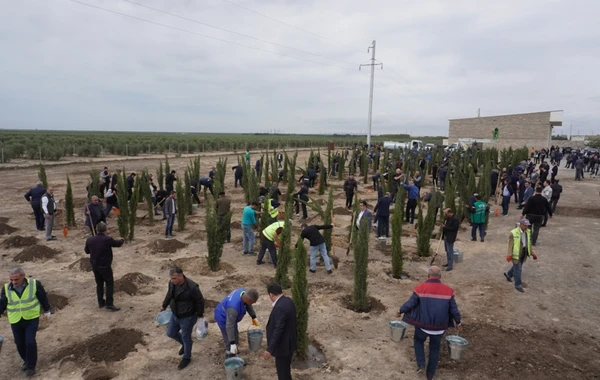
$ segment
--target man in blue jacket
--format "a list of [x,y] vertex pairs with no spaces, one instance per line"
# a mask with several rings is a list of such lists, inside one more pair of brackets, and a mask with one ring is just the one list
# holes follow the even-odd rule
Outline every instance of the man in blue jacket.
[[255,312],[252,306],[259,298],[258,292],[254,289],[247,289],[241,288],[233,291],[218,304],[214,311],[214,318],[220,329],[223,337],[227,356],[238,355],[239,333],[238,324],[244,317],[247,312],[252,317],[252,323],[255,327],[259,325]]
[[428,269],[428,279],[416,287],[410,299],[401,306],[398,317],[404,314],[403,321],[415,327],[414,346],[417,364],[417,373],[421,373],[425,368],[425,358],[424,345],[425,341],[429,336],[429,359],[426,371],[427,380],[431,380],[434,377],[439,358],[440,347],[443,335],[447,328],[454,327],[460,332],[461,318],[454,296],[454,290],[450,287],[441,283],[441,269],[435,265]]
[[407,190],[408,194],[408,199],[406,207],[406,223],[414,224],[415,215],[415,209],[416,209],[419,196],[419,187],[415,186],[413,181],[411,180],[408,185],[403,183],[402,186]]
[[381,197],[378,201],[374,209],[375,214],[376,212],[377,228],[377,236],[378,238],[382,237],[382,233],[385,227],[385,238],[389,237],[389,226],[390,206],[392,202],[391,196],[391,192],[386,192],[385,196]]
[[26,200],[30,203],[34,213],[36,223],[36,227],[38,231],[44,231],[45,225],[45,219],[44,214],[41,207],[41,200],[42,196],[46,193],[46,189],[43,186],[42,182],[38,181],[35,187],[31,188],[24,196]]

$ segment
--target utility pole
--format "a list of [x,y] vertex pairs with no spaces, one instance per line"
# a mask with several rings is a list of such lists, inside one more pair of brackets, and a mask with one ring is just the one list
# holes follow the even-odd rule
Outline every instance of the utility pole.
[[359,65],[359,70],[364,66],[371,66],[370,94],[369,101],[368,126],[367,135],[367,145],[370,149],[371,136],[372,116],[373,99],[374,83],[374,72],[375,66],[381,66],[383,69],[383,63],[375,64],[375,58],[376,42],[377,41],[373,40],[372,45],[367,49],[372,53],[371,64],[363,64]]

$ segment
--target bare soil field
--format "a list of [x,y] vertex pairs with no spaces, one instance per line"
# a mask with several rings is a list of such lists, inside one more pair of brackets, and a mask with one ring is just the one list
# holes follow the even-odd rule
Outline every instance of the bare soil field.
[[[163,241],[164,222],[137,225],[135,241],[114,250],[115,304],[123,309],[115,314],[96,307],[95,284],[84,248],[83,208],[90,169],[108,166],[111,172],[118,168],[139,172],[146,166],[154,174],[161,155],[128,160],[108,158],[46,166],[49,183],[54,186],[56,198],[64,198],[67,174],[71,177],[77,202],[77,227],[70,228],[66,238],[61,235],[62,219],[55,221],[57,241],[45,242],[43,233],[36,231],[31,209],[22,196],[37,180],[36,162],[19,162],[0,170],[3,213],[0,223],[0,281],[4,283],[12,266],[22,266],[30,277],[40,280],[50,294],[54,313],[50,320],[42,320],[37,337],[39,356],[36,379],[117,379],[224,379],[224,351],[217,325],[210,323],[208,338],[194,341],[192,363],[182,371],[177,371],[179,345],[166,336],[166,330],[153,322],[167,289],[169,266],[179,264],[188,277],[199,283],[206,301],[206,315],[211,322],[214,307],[230,291],[239,287],[256,287],[262,295],[255,307],[263,329],[272,307],[265,291],[275,272],[271,265],[256,266],[256,258],[242,256],[241,228],[232,228],[232,242],[225,245],[220,271],[212,273],[205,262],[204,204],[195,210],[183,232],[176,232],[176,239]],[[485,243],[470,241],[470,229],[460,232],[456,246],[463,254],[465,260],[444,276],[441,280],[455,289],[457,302],[463,317],[463,335],[471,343],[462,361],[451,361],[444,346],[436,379],[508,379],[530,380],[575,379],[600,379],[600,280],[593,270],[600,269],[600,195],[600,178],[574,182],[574,170],[560,168],[558,176],[564,189],[555,217],[541,230],[536,253],[540,259],[524,264],[525,293],[519,293],[501,275],[509,268],[505,258],[509,231],[521,215],[513,203],[508,216],[491,218]],[[352,291],[353,255],[346,256],[347,230],[351,217],[344,207],[344,195],[337,180],[329,180],[336,188],[334,243],[340,266],[329,276],[321,265],[315,274],[308,273],[310,306],[309,337],[317,349],[309,362],[294,363],[293,377],[300,380],[425,379],[417,373],[412,344],[413,328],[408,329],[406,338],[399,343],[391,342],[388,324],[416,285],[425,279],[430,258],[417,257],[414,226],[405,225],[402,237],[407,278],[399,281],[388,276],[391,266],[390,248],[380,243],[372,232],[369,244],[369,289],[373,310],[369,313],[355,313],[346,307]],[[241,355],[247,362],[243,377],[248,380],[276,379],[274,362],[262,360],[262,352],[249,352],[245,331],[250,325],[249,317],[241,322]],[[24,378],[6,317],[0,319],[0,334],[6,338],[0,356],[0,380]],[[233,188],[233,175],[229,173],[225,184],[234,212],[233,221],[239,223],[244,202],[242,188]],[[202,174],[206,175],[219,155],[206,153],[201,160]],[[376,195],[361,183],[358,196],[374,206]],[[170,158],[171,167],[181,174],[189,158]],[[109,216],[109,234],[118,235],[115,216]],[[301,150],[298,163],[306,161],[309,152]],[[298,236],[300,220],[294,216],[294,234]],[[139,204],[139,218],[147,212],[145,204]],[[237,160],[232,153],[229,157],[229,166]],[[320,222],[309,209],[313,224]],[[434,251],[438,242],[431,240]]]

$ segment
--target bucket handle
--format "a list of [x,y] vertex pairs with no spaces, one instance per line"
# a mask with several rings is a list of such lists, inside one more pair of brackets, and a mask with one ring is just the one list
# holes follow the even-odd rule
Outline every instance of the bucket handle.
[[248,333],[251,329],[254,330],[258,330],[264,333],[264,330],[257,326],[255,326],[251,324],[250,324],[247,329],[246,332]]

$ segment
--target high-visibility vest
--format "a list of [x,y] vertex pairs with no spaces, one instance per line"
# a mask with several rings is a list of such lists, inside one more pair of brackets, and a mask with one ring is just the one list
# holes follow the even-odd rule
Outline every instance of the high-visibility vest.
[[274,241],[274,235],[276,231],[278,228],[282,228],[284,226],[284,222],[283,221],[279,221],[271,224],[263,230],[263,234],[268,240],[273,241]]
[[276,219],[277,219],[279,215],[279,211],[278,208],[274,207],[273,206],[272,204],[273,200],[271,199],[266,201],[270,202],[268,204],[268,213],[271,218]]
[[[510,231],[513,237],[513,245],[512,260],[519,260],[520,255],[522,246],[521,239],[522,230],[518,227]],[[527,228],[526,234],[527,238],[527,255],[531,257],[531,230]]]
[[9,324],[17,324],[21,319],[28,320],[39,318],[41,311],[40,303],[36,296],[37,288],[37,281],[34,279],[30,279],[24,289],[20,298],[18,297],[17,292],[13,290],[9,290],[9,284],[5,284],[5,293],[7,300],[7,313]]

